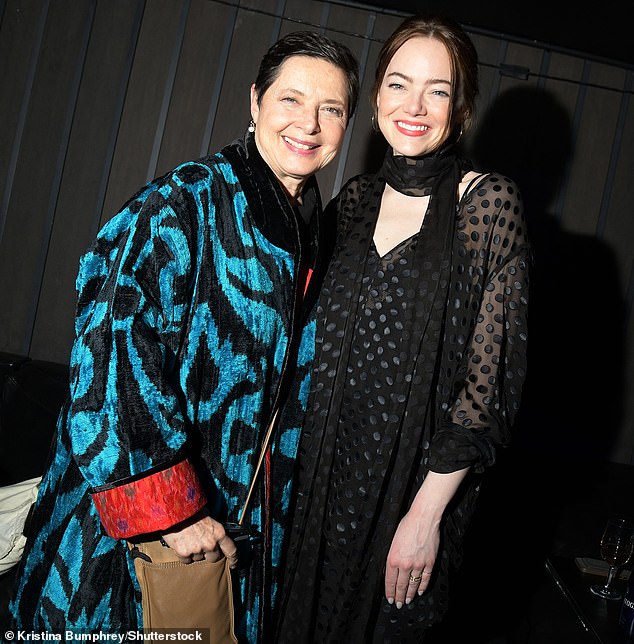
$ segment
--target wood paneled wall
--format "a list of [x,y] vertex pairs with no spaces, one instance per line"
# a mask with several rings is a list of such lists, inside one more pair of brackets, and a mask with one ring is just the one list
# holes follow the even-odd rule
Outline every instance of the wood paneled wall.
[[[303,0],[0,0],[0,351],[66,363],[73,337],[74,283],[79,259],[103,223],[146,181],[185,160],[196,158],[243,134],[249,119],[249,90],[263,53],[280,35],[298,29],[315,29],[347,44],[360,60],[363,79],[361,104],[349,128],[342,154],[319,176],[323,196],[326,201],[349,176],[375,166],[383,151],[371,132],[368,93],[380,44],[404,16],[351,2]],[[471,32],[480,56],[481,88],[477,121],[463,144],[479,163],[509,173],[525,191],[537,265],[531,312],[531,359],[527,395],[531,407],[522,420],[525,437],[540,436],[546,443],[619,462],[634,463],[634,215],[634,184],[630,175],[634,166],[633,69],[480,30]]]

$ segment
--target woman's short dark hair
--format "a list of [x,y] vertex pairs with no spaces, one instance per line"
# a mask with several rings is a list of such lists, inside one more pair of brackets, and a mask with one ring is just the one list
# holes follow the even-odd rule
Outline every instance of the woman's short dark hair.
[[448,138],[459,138],[461,131],[466,131],[471,124],[474,115],[476,98],[478,93],[478,59],[477,52],[470,38],[458,23],[446,16],[436,16],[416,15],[405,19],[386,40],[379,54],[374,83],[371,93],[373,110],[376,111],[376,100],[388,66],[396,51],[407,41],[415,37],[430,37],[444,43],[449,55],[454,83],[453,97],[450,114]]
[[259,105],[265,93],[278,77],[282,64],[289,58],[293,56],[305,56],[322,59],[331,63],[343,71],[347,79],[348,107],[348,120],[352,117],[357,105],[359,90],[359,73],[358,62],[350,50],[344,45],[319,34],[308,31],[300,31],[291,33],[283,37],[274,44],[262,58],[255,84],[255,89]]

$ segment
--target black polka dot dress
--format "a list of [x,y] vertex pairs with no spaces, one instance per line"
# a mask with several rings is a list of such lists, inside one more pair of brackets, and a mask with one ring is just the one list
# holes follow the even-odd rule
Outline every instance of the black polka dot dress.
[[[422,642],[430,626],[440,620],[447,610],[450,573],[460,565],[462,539],[473,510],[483,470],[494,462],[496,448],[507,443],[512,422],[519,405],[525,369],[528,250],[520,195],[513,181],[491,173],[480,180],[458,203],[433,196],[421,230],[381,257],[371,241],[384,184],[377,175],[353,178],[336,199],[339,227],[334,256],[325,279],[317,311],[316,354],[308,413],[300,445],[297,494],[281,604],[278,641],[353,644],[369,642]],[[428,471],[450,472],[470,466],[470,474],[444,514],[440,549],[428,591],[400,609],[388,604],[384,595],[385,560],[395,531]]]

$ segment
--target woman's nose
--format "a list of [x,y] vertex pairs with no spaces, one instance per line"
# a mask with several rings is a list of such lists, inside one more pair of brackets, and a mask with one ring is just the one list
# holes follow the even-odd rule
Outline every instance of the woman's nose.
[[415,94],[413,93],[408,96],[405,106],[405,108],[408,114],[415,115],[422,114],[426,113],[426,107],[424,97],[422,94]]
[[319,111],[320,110],[316,109],[307,108],[303,110],[301,118],[301,126],[304,132],[308,134],[316,133],[320,131],[319,118]]

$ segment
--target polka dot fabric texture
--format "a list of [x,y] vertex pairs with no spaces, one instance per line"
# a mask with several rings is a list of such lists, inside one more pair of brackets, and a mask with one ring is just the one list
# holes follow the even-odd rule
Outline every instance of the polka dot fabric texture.
[[[495,461],[496,449],[508,442],[525,375],[529,253],[520,194],[513,180],[490,173],[462,198],[453,211],[433,196],[420,231],[381,257],[371,241],[385,183],[376,176],[361,176],[344,187],[336,203],[339,220],[338,241],[317,309],[317,349],[308,413],[300,445],[298,497],[283,593],[280,642],[422,642],[431,625],[440,620],[448,609],[450,572],[460,565],[462,540],[474,509],[483,471]],[[428,591],[400,609],[388,604],[384,595],[385,560],[396,528],[429,470],[445,473],[471,467],[469,476],[447,510],[442,525],[440,550]]]

